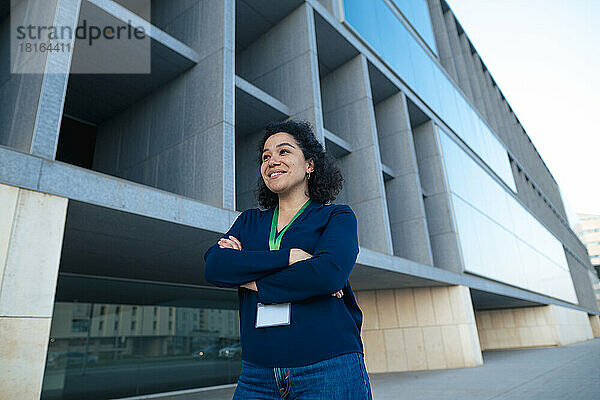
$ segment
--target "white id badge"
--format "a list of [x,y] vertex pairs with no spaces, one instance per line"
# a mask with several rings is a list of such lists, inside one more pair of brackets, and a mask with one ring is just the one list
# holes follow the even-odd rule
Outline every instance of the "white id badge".
[[257,306],[256,328],[269,327],[273,326],[288,325],[290,324],[290,319],[291,303],[284,303],[265,305],[259,302]]

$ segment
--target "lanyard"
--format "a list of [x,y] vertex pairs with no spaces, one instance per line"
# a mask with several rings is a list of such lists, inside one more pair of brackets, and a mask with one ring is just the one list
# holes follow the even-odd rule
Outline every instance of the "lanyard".
[[276,238],[276,234],[278,217],[278,206],[276,206],[273,215],[270,233],[269,240],[269,246],[270,250],[279,250],[280,246],[280,243],[285,232],[288,228],[294,221],[305,209],[311,201],[311,199],[308,199],[291,220],[280,233]]

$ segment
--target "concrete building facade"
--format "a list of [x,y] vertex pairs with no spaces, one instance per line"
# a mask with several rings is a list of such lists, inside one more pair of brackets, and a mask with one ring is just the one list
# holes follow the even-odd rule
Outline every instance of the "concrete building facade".
[[597,302],[600,308],[600,215],[579,213],[577,216],[577,222],[574,227],[575,231],[579,238],[586,248],[592,265],[594,270],[591,274],[591,278]]
[[[363,338],[368,373],[479,366],[483,350],[563,345],[600,336],[599,311],[591,281],[592,266],[584,245],[569,226],[557,184],[445,0],[275,0],[156,0],[151,2],[152,74],[70,74],[72,65],[82,61],[76,49],[67,56],[47,53],[45,62],[62,72],[54,74],[10,74],[10,1],[0,3],[0,224],[0,398],[87,399],[114,398],[235,383],[240,369],[239,327],[236,290],[214,288],[204,281],[203,253],[229,228],[241,210],[258,206],[252,193],[259,178],[255,147],[267,122],[292,118],[310,120],[323,146],[338,159],[346,184],[336,202],[349,204],[358,217],[360,253],[350,279],[363,313]],[[123,0],[56,0],[55,20],[76,27],[84,7],[96,7],[116,24],[137,21],[149,10],[136,8],[142,3]]]

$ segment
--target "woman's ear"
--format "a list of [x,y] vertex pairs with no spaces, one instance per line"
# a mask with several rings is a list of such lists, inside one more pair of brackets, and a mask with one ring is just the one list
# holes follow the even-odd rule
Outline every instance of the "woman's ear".
[[308,165],[308,171],[312,172],[310,173],[314,172],[315,167],[314,166],[314,159],[312,158],[307,161]]

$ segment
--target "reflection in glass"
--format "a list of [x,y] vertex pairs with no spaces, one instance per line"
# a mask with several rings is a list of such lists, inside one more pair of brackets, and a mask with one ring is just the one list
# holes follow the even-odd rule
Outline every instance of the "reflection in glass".
[[[361,0],[344,0],[344,17],[346,23],[350,24],[411,88],[514,192],[516,188],[506,149],[490,130],[430,56],[405,27],[384,0],[365,1]],[[427,20],[430,25],[429,14],[424,0],[394,0],[397,6],[411,22],[422,37],[426,29],[415,27]]]
[[571,302],[578,303],[562,244],[508,192],[500,185],[444,132],[438,129],[446,173],[448,179],[465,270],[479,275]]
[[437,54],[437,52],[433,30],[426,0],[392,0],[392,1],[421,37],[427,44],[431,51]]
[[[124,296],[108,280],[79,277],[60,277],[54,309],[41,399],[104,399],[202,387],[236,382],[241,369],[241,353],[238,310],[233,308],[237,301],[237,293],[231,292],[229,301],[214,301],[214,290],[133,282],[121,283],[120,288],[138,294],[138,304],[115,302]],[[76,285],[91,288],[97,293],[103,293],[113,298],[82,301],[86,297],[63,301]],[[172,299],[164,303],[166,297]]]

